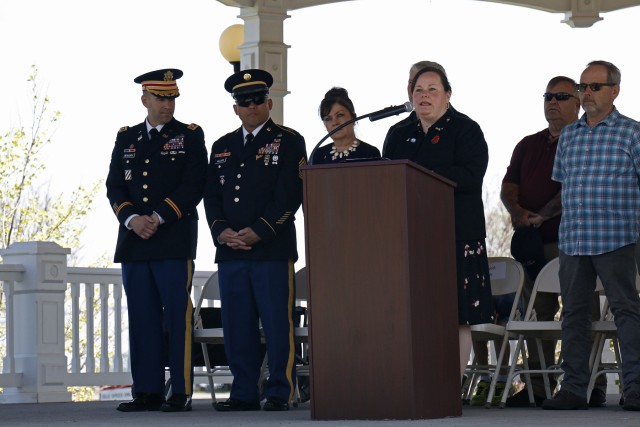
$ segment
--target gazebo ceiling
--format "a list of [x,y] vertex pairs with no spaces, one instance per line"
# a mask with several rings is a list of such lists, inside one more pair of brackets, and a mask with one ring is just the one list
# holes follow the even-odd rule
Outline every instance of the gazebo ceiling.
[[[609,12],[640,5],[640,0],[471,0],[474,1],[483,1],[531,8],[554,13],[565,13],[565,18],[562,22],[574,27],[589,27],[598,21],[603,19],[599,13]],[[309,7],[352,0],[280,0],[281,4],[286,7],[286,10],[294,10]],[[265,0],[216,0],[223,4],[234,7],[253,7]]]

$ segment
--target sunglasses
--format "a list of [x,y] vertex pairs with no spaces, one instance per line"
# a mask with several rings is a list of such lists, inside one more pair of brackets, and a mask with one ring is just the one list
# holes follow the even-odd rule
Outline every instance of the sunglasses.
[[611,83],[578,83],[580,84],[576,84],[576,90],[580,92],[585,92],[588,86],[594,92],[600,91],[603,86],[607,86],[612,87],[616,85],[617,84]]
[[574,95],[564,92],[562,92],[554,93],[547,92],[543,94],[545,101],[550,101],[554,99],[554,97],[559,101],[565,101],[571,98]]
[[266,94],[257,94],[257,95],[237,97],[235,100],[237,105],[241,107],[249,107],[253,102],[257,106],[263,104],[269,96]]

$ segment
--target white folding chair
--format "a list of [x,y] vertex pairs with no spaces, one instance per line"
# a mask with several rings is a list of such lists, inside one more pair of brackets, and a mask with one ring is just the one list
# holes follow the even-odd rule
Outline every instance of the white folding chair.
[[224,345],[224,340],[223,329],[220,327],[212,328],[203,326],[202,310],[207,307],[220,307],[220,296],[217,276],[217,272],[214,272],[207,281],[203,287],[194,314],[194,342],[200,343],[205,364],[205,372],[200,372],[196,371],[193,376],[206,376],[209,383],[213,404],[216,404],[215,387],[215,383],[231,383],[233,380],[233,376],[227,366],[216,365],[211,362],[208,345]]
[[[551,398],[549,374],[554,374],[558,375],[563,373],[559,365],[552,361],[550,365],[546,365],[551,361],[545,361],[542,349],[542,340],[554,340],[559,341],[561,337],[561,320],[543,321],[537,321],[534,307],[536,298],[539,293],[551,293],[560,295],[560,287],[558,274],[559,270],[559,258],[554,258],[545,265],[536,278],[528,305],[523,319],[510,321],[506,327],[509,334],[515,334],[518,338],[516,345],[512,352],[511,358],[512,362],[506,382],[506,387],[499,407],[505,407],[510,388],[515,377],[519,375],[525,375],[526,382],[530,383],[530,373],[542,374],[547,396],[547,398]],[[527,351],[525,342],[535,342],[540,358],[540,369],[529,369]],[[532,387],[527,387],[531,407],[535,405]],[[523,363],[517,363],[520,357]]]
[[[600,295],[603,302],[601,309],[601,315],[599,320],[592,323],[592,330],[594,333],[594,337],[592,349],[590,357],[590,363],[592,367],[592,372],[589,383],[587,392],[587,396],[590,396],[598,376],[612,373],[618,375],[621,390],[623,386],[623,379],[621,373],[621,358],[617,330],[611,310],[600,278],[598,278],[596,284],[596,290]],[[602,356],[605,344],[609,340],[615,356],[614,361],[608,362],[602,362]],[[636,288],[640,293],[640,276],[636,275]]]
[[[295,345],[300,347],[300,353],[296,365],[296,372],[297,376],[296,387],[294,398],[294,404],[308,400],[309,392],[310,368],[308,354],[308,327],[306,322],[308,306],[308,282],[307,270],[306,266],[295,273],[295,288],[296,310],[300,313],[301,317],[300,323],[295,325],[294,330]],[[305,390],[301,390],[300,384],[301,382],[301,377],[304,378],[303,383],[307,386]]]
[[[492,374],[492,379],[487,399],[485,406],[490,406],[495,390],[498,374],[502,366],[509,338],[505,325],[489,323],[470,326],[473,341],[493,342],[496,355],[496,364],[484,365],[478,365],[475,359],[466,369],[465,373],[472,376],[464,393],[466,399],[468,399],[477,381],[477,375],[483,373]],[[519,309],[525,274],[522,265],[514,259],[507,257],[490,257],[489,262],[492,296],[514,294],[514,299],[507,322],[521,318]],[[497,348],[497,343],[501,343],[499,351]]]

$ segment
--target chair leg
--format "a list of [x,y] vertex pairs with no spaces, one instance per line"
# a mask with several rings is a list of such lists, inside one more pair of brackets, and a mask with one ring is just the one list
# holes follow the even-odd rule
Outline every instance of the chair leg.
[[522,355],[523,360],[526,361],[526,356],[523,354],[522,349],[524,339],[524,335],[519,335],[517,342],[511,355],[510,362],[510,367],[506,382],[505,388],[500,404],[500,408],[505,408],[506,404],[506,400],[512,386],[513,380],[516,374],[515,370],[517,366],[518,356]]
[[[552,397],[551,394],[549,376],[549,372],[543,372],[547,370],[547,362],[544,356],[542,345],[542,340],[536,337],[536,345],[539,356],[540,364],[542,372],[543,370],[542,376],[545,389],[545,397],[549,399]],[[533,392],[532,388],[529,392],[530,402],[535,404],[533,397]],[[527,380],[530,381],[530,379]]]
[[[526,353],[524,350],[522,353],[523,363],[523,367],[521,375],[521,380],[524,373],[524,380],[525,384],[531,384],[531,377],[530,373],[531,369],[529,365],[528,357],[529,353],[528,342],[530,341],[526,341],[523,345],[526,349]],[[535,407],[535,402],[534,395],[532,387],[526,387],[527,393],[529,400],[529,404],[531,407]],[[542,356],[540,356],[541,365],[544,365],[544,361]]]
[[[498,354],[494,370],[494,374],[493,376],[485,405],[486,408],[490,408],[492,406],[492,402],[497,382],[502,366],[504,355],[507,347],[509,343],[508,337],[505,337],[502,341],[501,349]],[[507,392],[507,388],[505,385],[505,390],[503,394]],[[495,347],[495,340],[494,345]]]
[[471,396],[478,379],[477,370],[477,362],[475,354],[471,353],[470,360],[465,371],[467,378],[461,385],[461,394],[463,402],[466,403],[470,402]]
[[588,385],[587,392],[587,396],[591,396],[591,394],[595,385],[595,381],[600,374],[599,372],[604,344],[606,340],[603,334],[597,334],[594,339],[592,349],[590,356],[591,376]]
[[201,343],[202,347],[202,351],[204,359],[207,372],[207,377],[210,388],[211,397],[212,399],[212,403],[214,407],[217,402],[215,394],[215,387],[212,375],[212,368],[210,364],[210,361],[207,346],[205,343]]

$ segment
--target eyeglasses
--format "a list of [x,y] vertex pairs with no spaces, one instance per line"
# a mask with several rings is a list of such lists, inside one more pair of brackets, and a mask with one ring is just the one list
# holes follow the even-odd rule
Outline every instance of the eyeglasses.
[[593,91],[595,92],[600,91],[603,86],[607,86],[612,87],[616,85],[615,83],[580,83],[575,86],[577,91],[582,92],[586,91],[587,87],[588,87]]
[[543,94],[545,101],[550,101],[554,99],[554,97],[559,101],[565,101],[572,97],[573,97],[573,95],[565,92],[562,92],[554,93],[547,92]]
[[257,106],[263,104],[269,96],[266,94],[258,94],[256,95],[239,97],[235,99],[237,105],[241,107],[249,107],[253,102]]

